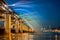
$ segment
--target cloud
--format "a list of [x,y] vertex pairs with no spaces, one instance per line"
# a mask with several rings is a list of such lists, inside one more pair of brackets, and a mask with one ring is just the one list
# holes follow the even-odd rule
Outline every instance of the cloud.
[[35,5],[31,2],[29,1],[23,2],[25,1],[20,1],[22,2],[18,2],[10,5],[9,6],[21,7],[33,7]]
[[12,5],[7,5],[10,6],[16,6],[16,4],[10,4]]
[[24,11],[29,12],[28,10],[24,9],[14,9],[20,11],[20,10]]

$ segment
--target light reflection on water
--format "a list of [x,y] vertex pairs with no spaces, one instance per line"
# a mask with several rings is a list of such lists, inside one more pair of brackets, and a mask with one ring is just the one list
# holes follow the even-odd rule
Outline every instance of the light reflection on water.
[[37,40],[60,40],[60,33],[50,32],[45,32],[47,33],[43,33],[39,35],[34,35],[34,38],[32,39]]
[[[19,40],[60,40],[60,33],[48,32],[47,33],[42,33],[42,34],[30,34],[30,33],[21,33],[21,34],[19,34]],[[16,34],[14,36],[11,37],[14,38],[13,40],[16,40],[17,37]],[[4,40],[3,38],[4,38],[4,36],[0,37],[0,40]],[[5,39],[5,40],[9,40],[9,39]],[[5,38],[6,38],[6,35]],[[8,38],[8,37],[7,37]],[[15,38],[14,37],[15,37]]]

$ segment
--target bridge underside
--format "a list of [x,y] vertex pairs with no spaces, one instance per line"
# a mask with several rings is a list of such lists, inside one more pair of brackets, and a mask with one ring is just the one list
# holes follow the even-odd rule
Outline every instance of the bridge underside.
[[[31,33],[29,34],[36,32],[26,24],[25,25],[25,21],[16,14],[14,14],[16,13],[12,11],[14,10],[11,10],[5,1],[6,0],[0,0],[0,5],[1,3],[0,8],[0,40],[25,40],[24,36],[26,36],[27,37],[26,40],[28,40],[28,34]],[[20,39],[21,38],[23,39]]]

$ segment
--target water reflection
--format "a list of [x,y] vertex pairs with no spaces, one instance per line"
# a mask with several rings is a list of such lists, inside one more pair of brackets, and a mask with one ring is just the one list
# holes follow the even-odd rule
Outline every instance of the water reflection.
[[[22,33],[14,34],[14,33],[10,36],[12,36],[11,39],[14,40],[33,40],[33,35],[31,35],[28,33]],[[0,35],[0,40],[9,40],[9,39],[8,35],[4,34],[5,35]]]
[[43,33],[39,35],[35,35],[34,40],[60,40],[60,33],[50,32],[47,32]]
[[21,35],[22,39],[23,40],[33,40],[33,36],[35,36],[29,33],[22,33],[22,37]]
[[[12,40],[60,40],[60,33],[50,32],[45,32],[41,34],[35,34],[25,33],[13,34],[12,36]],[[9,40],[8,36],[6,35],[0,35],[0,40]]]

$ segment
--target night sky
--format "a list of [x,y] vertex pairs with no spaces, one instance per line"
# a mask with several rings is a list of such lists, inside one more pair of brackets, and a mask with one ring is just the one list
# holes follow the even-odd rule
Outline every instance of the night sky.
[[48,27],[50,25],[54,27],[60,27],[60,4],[58,0],[6,0],[6,1],[9,5],[15,12],[19,14],[19,16],[23,18],[25,21],[26,19],[26,23],[30,26],[34,28],[36,28],[36,30],[40,30],[41,27],[42,29],[44,24],[44,27]]

